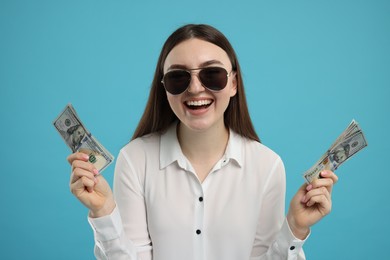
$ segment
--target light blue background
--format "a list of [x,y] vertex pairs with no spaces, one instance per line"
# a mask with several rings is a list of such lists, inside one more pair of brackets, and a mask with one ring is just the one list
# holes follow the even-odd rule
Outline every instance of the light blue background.
[[[284,160],[287,172],[287,203],[303,181],[301,174],[317,160],[354,117],[359,122],[366,135],[369,146],[337,170],[340,180],[333,192],[333,212],[314,227],[305,248],[308,259],[384,259],[388,252],[390,178],[388,164],[390,91],[390,1],[361,0],[351,1],[181,1],[41,1],[0,0],[0,120],[1,124],[0,259],[93,259],[93,236],[86,219],[87,211],[71,194],[68,186],[70,169],[65,159],[70,152],[52,125],[52,121],[68,102],[72,102],[88,129],[115,155],[128,142],[143,111],[160,48],[168,35],[176,28],[187,23],[208,23],[220,29],[230,39],[238,54],[244,73],[244,79],[252,118],[263,143],[278,152]],[[112,183],[114,166],[110,166],[103,174]]]

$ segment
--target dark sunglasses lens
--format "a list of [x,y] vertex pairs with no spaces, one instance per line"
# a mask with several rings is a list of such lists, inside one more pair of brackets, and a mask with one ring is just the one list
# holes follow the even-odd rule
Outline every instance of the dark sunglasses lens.
[[204,86],[211,90],[218,91],[224,89],[227,84],[227,72],[224,68],[216,67],[208,67],[210,68],[205,68],[200,71],[199,73],[199,77]]
[[181,93],[185,91],[189,85],[191,78],[191,76],[189,72],[182,70],[174,70],[176,71],[171,71],[165,74],[163,80],[165,88],[168,92],[174,95],[180,94]]

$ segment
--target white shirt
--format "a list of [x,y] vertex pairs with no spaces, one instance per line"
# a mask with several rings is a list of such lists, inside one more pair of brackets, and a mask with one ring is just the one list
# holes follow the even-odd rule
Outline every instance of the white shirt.
[[199,180],[192,166],[182,152],[176,134],[176,124],[173,124],[164,135],[151,134],[132,141],[121,149],[116,164],[113,189],[117,206],[111,215],[95,219],[89,218],[95,237],[95,254],[98,259],[204,260],[305,259],[302,248],[304,241],[295,238],[289,228],[284,214],[285,200],[285,172],[283,163],[278,155],[262,144],[242,137],[231,130],[225,154],[216,164],[202,184]]

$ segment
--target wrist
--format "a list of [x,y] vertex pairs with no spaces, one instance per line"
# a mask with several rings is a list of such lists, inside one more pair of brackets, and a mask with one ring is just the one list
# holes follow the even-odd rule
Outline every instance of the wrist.
[[92,218],[97,218],[106,216],[111,214],[115,208],[116,206],[115,202],[112,201],[112,202],[107,203],[101,208],[97,210],[90,210],[89,215]]
[[310,228],[306,226],[302,226],[298,224],[294,217],[292,215],[288,214],[287,217],[287,221],[290,229],[294,236],[299,239],[302,240],[306,239],[310,232]]

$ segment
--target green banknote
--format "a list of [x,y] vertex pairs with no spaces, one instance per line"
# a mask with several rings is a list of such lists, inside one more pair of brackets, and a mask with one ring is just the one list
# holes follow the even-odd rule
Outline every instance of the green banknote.
[[341,165],[358,152],[367,146],[367,142],[363,132],[358,124],[354,119],[349,125],[336,140],[322,157],[309,169],[302,175],[308,184],[309,183],[318,178],[322,170],[330,170],[334,171]]
[[104,148],[101,144],[87,129],[81,121],[72,105],[68,104],[65,108],[53,122],[54,126],[61,136],[69,148],[74,152],[81,152],[85,153],[89,155],[89,161],[94,164],[98,171],[101,172],[106,168],[113,162],[114,158],[110,152]]

